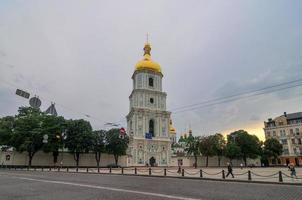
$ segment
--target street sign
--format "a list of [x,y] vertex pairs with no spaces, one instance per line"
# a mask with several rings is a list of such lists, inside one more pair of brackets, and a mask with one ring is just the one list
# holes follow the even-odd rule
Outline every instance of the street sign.
[[48,143],[48,135],[46,134],[44,135],[43,136],[43,141],[41,141],[45,144]]
[[145,138],[148,139],[152,139],[152,134],[150,133],[145,133]]
[[29,104],[34,108],[39,108],[41,105],[41,100],[37,97],[33,97],[29,100]]
[[123,127],[119,129],[119,138],[124,139],[125,137],[126,132],[124,128]]
[[27,99],[31,96],[30,95],[28,92],[18,89],[16,91],[16,95],[20,96]]
[[119,133],[122,135],[124,135],[126,132],[124,128],[123,127],[119,129]]

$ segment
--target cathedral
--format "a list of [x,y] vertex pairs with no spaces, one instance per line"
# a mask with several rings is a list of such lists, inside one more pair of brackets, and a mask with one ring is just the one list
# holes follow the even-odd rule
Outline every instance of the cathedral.
[[128,166],[168,166],[171,162],[171,140],[170,129],[173,129],[170,122],[170,118],[171,112],[166,110],[166,102],[167,94],[162,89],[162,82],[163,74],[160,65],[151,59],[151,45],[147,41],[144,46],[144,54],[143,59],[137,62],[132,78],[133,82],[133,89],[129,97],[130,103],[129,113],[127,116],[127,133],[129,134],[130,140],[128,150]]

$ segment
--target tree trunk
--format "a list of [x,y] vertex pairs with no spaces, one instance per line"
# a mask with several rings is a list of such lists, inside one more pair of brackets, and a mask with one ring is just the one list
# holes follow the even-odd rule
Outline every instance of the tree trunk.
[[118,164],[118,155],[114,155],[116,167]]
[[75,152],[74,155],[74,159],[76,162],[76,166],[78,170],[79,165],[80,153],[79,152]]
[[221,158],[222,157],[218,156],[218,167],[220,167],[221,163]]
[[54,165],[56,165],[58,158],[59,152],[58,151],[54,151],[53,154],[53,159]]
[[101,153],[99,152],[95,152],[95,157],[98,170],[99,170],[100,164]]
[[28,152],[28,159],[29,157],[28,164],[29,169],[32,165],[32,160],[35,153],[36,152]]
[[206,167],[208,167],[208,157],[210,156],[206,156]]
[[32,157],[33,156],[29,155],[28,167],[31,168],[32,164]]
[[245,167],[247,167],[247,160],[246,156],[243,156],[244,164],[245,162]]
[[195,154],[194,158],[195,160],[194,167],[197,168],[197,156]]

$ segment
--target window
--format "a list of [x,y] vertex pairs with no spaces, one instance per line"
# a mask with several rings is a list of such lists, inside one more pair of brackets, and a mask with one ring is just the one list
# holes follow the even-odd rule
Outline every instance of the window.
[[290,133],[292,136],[293,132],[293,129],[290,129]]
[[295,139],[291,139],[293,145],[294,143],[295,145]]
[[276,136],[276,132],[274,130],[273,132],[273,136]]
[[302,143],[301,142],[301,138],[298,138],[297,141],[300,146]]
[[149,122],[149,132],[152,136],[153,138],[155,136],[154,131],[154,120],[151,119]]
[[152,98],[150,98],[150,103],[153,104],[154,103],[154,99]]
[[267,136],[270,137],[270,131],[267,131]]
[[153,78],[150,77],[149,80],[149,86],[152,87],[154,86],[154,82]]
[[286,145],[287,145],[287,139],[281,139],[280,142],[281,144]]
[[288,155],[289,154],[289,150],[287,149],[283,149],[283,155]]
[[297,135],[300,135],[298,134],[299,132],[299,128],[296,128],[295,130]]

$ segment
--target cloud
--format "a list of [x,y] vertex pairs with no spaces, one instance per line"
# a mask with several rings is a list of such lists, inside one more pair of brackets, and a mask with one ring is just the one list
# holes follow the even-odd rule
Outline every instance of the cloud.
[[146,32],[150,33],[150,40],[152,47],[152,58],[161,64],[164,75],[163,87],[167,94],[167,107],[171,109],[175,127],[180,131],[187,129],[190,123],[194,134],[207,134],[242,126],[247,127],[254,115],[258,117],[260,121],[285,110],[292,112],[301,110],[298,88],[263,96],[206,107],[177,114],[173,112],[173,108],[201,102],[206,100],[264,87],[299,78],[302,73],[302,29],[300,23],[301,15],[301,2],[296,1],[289,5],[281,1],[273,3],[260,1],[245,2],[241,1],[224,2],[204,1],[177,2],[173,1],[154,1],[150,2],[134,1],[129,2],[89,1],[46,1],[40,2],[29,1],[25,2],[0,2],[0,79],[1,99],[0,110],[2,116],[16,113],[17,107],[28,103],[17,98],[14,94],[15,86],[25,89],[39,96],[46,107],[54,100],[58,113],[68,118],[84,118],[90,121],[96,129],[102,127],[105,122],[121,121],[124,125],[125,117],[129,110],[129,95],[132,89],[132,75],[135,63],[142,58],[142,50]]

